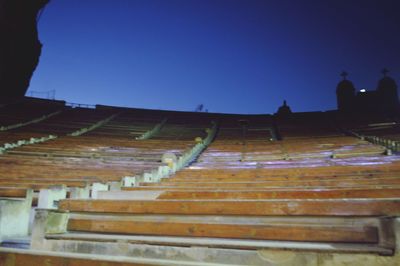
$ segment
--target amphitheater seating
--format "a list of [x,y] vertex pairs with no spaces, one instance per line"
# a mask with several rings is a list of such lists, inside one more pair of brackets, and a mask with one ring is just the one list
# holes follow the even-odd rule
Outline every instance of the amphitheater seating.
[[[331,114],[317,113],[302,113],[287,117],[229,115],[142,110],[97,106],[96,109],[70,108],[51,118],[10,131],[10,139],[40,135],[53,134],[59,138],[32,145],[25,145],[9,150],[0,157],[0,167],[9,169],[0,173],[0,197],[22,198],[28,189],[48,191],[56,187],[66,188],[66,197],[58,198],[53,210],[37,209],[32,235],[32,248],[49,253],[50,261],[72,263],[71,255],[85,260],[89,254],[96,255],[98,263],[106,261],[104,256],[116,256],[141,258],[146,263],[161,265],[167,260],[166,265],[208,263],[265,265],[259,254],[262,250],[279,248],[304,251],[365,253],[397,256],[395,236],[395,217],[400,217],[400,155],[387,155],[387,148],[347,134]],[[138,178],[139,182],[125,183],[123,177],[142,177],[153,174],[161,167],[174,169],[173,165],[162,160],[165,154],[174,154],[178,159],[207,137],[213,121],[218,122],[218,132],[212,143],[187,167],[161,179]],[[13,255],[17,258],[43,260],[47,254],[21,253],[0,249],[0,259]],[[107,184],[108,188],[95,191],[95,184]],[[84,133],[73,137],[69,133],[78,131]],[[110,117],[106,122],[93,126]],[[79,188],[87,194],[77,192]],[[149,132],[146,138],[139,138]]]
[[[31,188],[37,191],[63,185],[72,188],[90,188],[91,184],[114,182],[118,185],[123,177],[141,175],[146,172],[150,172],[162,165],[161,158],[164,153],[171,152],[179,156],[195,144],[193,136],[204,136],[204,129],[187,129],[188,133],[192,134],[190,138],[183,139],[178,135],[170,134],[170,141],[153,139],[144,141],[136,141],[136,137],[151,129],[160,119],[159,112],[143,110],[129,110],[100,106],[96,109],[74,108],[64,107],[64,111],[60,114],[35,124],[31,124],[4,132],[2,138],[4,142],[17,141],[51,134],[59,137],[54,140],[44,142],[39,145],[26,145],[8,150],[6,154],[0,157],[0,166],[8,168],[9,172],[1,171],[0,176],[0,187],[7,187]],[[81,136],[68,136],[73,132],[78,132],[85,128],[91,128],[94,124],[116,114],[111,121],[87,132]],[[175,129],[185,128],[184,124],[179,127],[179,118],[175,118],[176,122]],[[39,110],[42,106],[36,106]]]
[[[275,221],[268,220],[268,216],[288,217],[293,216],[342,216],[394,216],[399,214],[400,201],[391,199],[356,201],[358,200],[329,200],[325,201],[293,200],[270,201],[266,200],[237,201],[227,200],[210,201],[206,200],[175,200],[142,201],[125,200],[121,201],[97,200],[93,201],[75,200],[67,200],[60,203],[60,210],[78,214],[69,218],[67,230],[71,232],[96,232],[120,234],[134,234],[172,236],[225,238],[256,240],[266,240],[355,243],[379,243],[378,224],[359,223],[358,225],[338,224],[333,221],[327,221],[325,225],[322,218],[317,226],[311,219],[306,222],[274,219]],[[121,217],[120,214],[153,215],[140,217]],[[246,222],[230,217],[232,215],[246,217]],[[195,215],[212,215],[207,219],[192,216]],[[91,214],[102,213],[102,217]],[[262,219],[253,216],[263,216],[266,218]],[[175,219],[168,215],[178,215]]]
[[400,152],[400,136],[399,119],[398,115],[393,115],[390,117],[385,117],[382,115],[369,115],[367,119],[359,114],[345,116],[338,114],[336,118],[338,124],[345,130],[351,134],[356,135],[373,143],[384,146],[386,147],[389,153],[393,151]]
[[0,127],[6,127],[11,125],[15,125],[20,123],[24,123],[42,116],[50,114],[57,111],[63,110],[65,102],[59,101],[50,101],[32,98],[25,98],[23,100],[0,107]]
[[[11,132],[14,138],[20,138],[19,131],[28,136],[43,133],[60,135],[58,139],[35,145],[26,145],[9,151],[0,158],[0,164],[5,165],[10,169],[11,174],[1,173],[0,178],[8,178],[1,184],[12,185],[14,181],[18,181],[18,186],[27,186],[31,185],[35,188],[57,184],[63,181],[66,185],[83,186],[85,181],[105,182],[110,181],[120,181],[122,176],[134,176],[156,168],[161,164],[161,155],[167,152],[173,152],[178,156],[195,144],[194,137],[184,140],[178,136],[170,136],[178,141],[173,142],[158,140],[135,141],[135,137],[150,129],[157,122],[154,114],[148,112],[147,116],[143,116],[143,110],[136,113],[127,111],[103,126],[82,136],[74,137],[64,135],[88,126],[120,110],[105,108],[97,110],[76,108],[65,111],[60,115],[37,124],[27,126]],[[196,131],[191,136],[204,136],[204,128],[198,135]],[[194,132],[189,128],[187,132]]]
[[312,244],[313,249],[327,250],[323,243],[334,244],[335,251],[351,251],[390,254],[394,251],[392,220],[386,217],[398,216],[400,211],[400,186],[395,174],[399,172],[400,161],[398,156],[384,156],[384,148],[353,137],[344,136],[334,129],[325,128],[308,138],[305,129],[293,127],[288,130],[291,134],[287,137],[283,125],[279,133],[283,141],[273,141],[273,125],[265,117],[262,122],[239,119],[221,119],[218,136],[191,166],[158,183],[143,183],[134,187],[123,187],[123,191],[99,192],[99,199],[93,200],[66,199],[60,202],[59,211],[69,213],[63,223],[65,227],[59,231],[44,233],[47,247],[54,251],[65,250],[80,251],[73,247],[82,240],[94,254],[96,245],[111,246],[116,239],[124,239],[133,245],[142,243],[151,245],[150,250],[167,246],[201,246],[227,249],[232,256],[240,249],[256,250],[279,244],[286,248],[303,249],[308,247],[305,243]]

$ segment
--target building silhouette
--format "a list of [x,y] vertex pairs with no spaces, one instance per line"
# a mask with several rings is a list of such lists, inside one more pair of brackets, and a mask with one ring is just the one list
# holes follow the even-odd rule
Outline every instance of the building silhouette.
[[353,83],[347,79],[348,73],[343,71],[342,74],[343,80],[338,83],[336,90],[338,110],[344,112],[371,112],[388,114],[400,111],[400,106],[397,89],[397,85],[394,79],[388,76],[388,70],[384,68],[382,72],[383,76],[378,82],[377,89],[370,91],[363,89],[357,91]]
[[282,116],[282,117],[287,116],[288,116],[293,113],[292,112],[290,106],[287,105],[287,101],[285,100],[283,101],[283,105],[278,108],[278,110],[275,115]]

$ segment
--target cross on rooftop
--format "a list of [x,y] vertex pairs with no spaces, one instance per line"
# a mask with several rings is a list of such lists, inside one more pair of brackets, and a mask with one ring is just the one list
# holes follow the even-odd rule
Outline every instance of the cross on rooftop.
[[345,71],[344,70],[341,74],[341,76],[342,76],[345,81],[346,79],[348,75],[349,74]]
[[390,71],[386,68],[385,67],[382,71],[382,72],[385,78],[387,75]]

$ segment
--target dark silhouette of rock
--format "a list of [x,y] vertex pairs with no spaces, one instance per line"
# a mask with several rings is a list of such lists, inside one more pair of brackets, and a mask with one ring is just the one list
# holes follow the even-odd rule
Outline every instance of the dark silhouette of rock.
[[37,22],[37,18],[39,13],[50,0],[0,0],[0,34],[1,38],[0,45],[0,102],[4,103],[9,101],[13,101],[24,96],[29,86],[30,80],[35,69],[39,61],[42,45],[38,39]]

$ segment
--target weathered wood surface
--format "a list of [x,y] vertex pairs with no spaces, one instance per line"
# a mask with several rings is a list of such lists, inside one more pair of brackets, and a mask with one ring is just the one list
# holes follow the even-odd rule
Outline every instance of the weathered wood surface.
[[70,218],[68,224],[68,230],[73,231],[98,232],[107,233],[130,234],[156,235],[175,236],[202,237],[231,238],[247,239],[270,240],[293,241],[328,242],[376,243],[378,242],[378,233],[376,227],[368,226],[356,228],[355,227],[323,226],[309,226],[295,225],[297,226],[277,225],[239,224],[180,222],[140,221],[103,220],[101,219],[86,219]]
[[4,197],[19,198],[25,198],[27,193],[27,189],[23,189],[12,187],[8,188],[0,187],[0,197]]
[[190,191],[164,191],[156,199],[336,199],[367,198],[371,199],[378,198],[400,198],[400,187],[398,188],[374,189],[375,188],[367,189],[341,189],[323,190],[320,189],[316,190],[307,190],[303,189],[293,190],[258,191],[251,191],[253,190],[245,191],[198,191],[194,190]]
[[368,185],[346,186],[310,186],[306,187],[292,186],[289,184],[283,187],[282,186],[274,187],[247,187],[241,186],[229,187],[217,186],[201,187],[194,184],[190,186],[178,186],[180,187],[172,186],[164,186],[161,184],[158,186],[148,186],[128,187],[124,187],[123,190],[134,191],[141,191],[152,190],[163,191],[161,190],[170,191],[188,191],[192,190],[211,191],[224,191],[228,190],[237,191],[250,191],[248,190],[257,191],[269,191],[292,190],[290,191],[297,190],[332,190],[355,189],[353,190],[362,189],[384,189],[399,188],[399,185]]
[[60,181],[56,180],[50,181],[43,181],[39,179],[37,181],[33,180],[21,181],[15,180],[17,181],[0,181],[0,186],[3,187],[8,187],[27,188],[31,188],[35,190],[39,190],[43,188],[48,188],[54,186],[61,185],[65,185],[69,187],[86,187],[89,183],[85,181],[73,181],[75,180],[67,181]]
[[400,160],[392,162],[389,162],[385,164],[379,164],[356,166],[351,165],[349,166],[336,165],[328,166],[308,167],[286,168],[260,168],[248,169],[244,168],[230,169],[224,169],[224,167],[214,169],[210,168],[200,169],[188,169],[178,172],[175,176],[175,178],[182,177],[188,178],[189,177],[221,177],[219,178],[228,177],[271,177],[278,176],[289,177],[324,176],[353,175],[368,175],[370,174],[375,175],[383,173],[400,173]]
[[242,200],[238,201],[232,200],[222,200],[218,201],[212,200],[160,200],[152,201],[138,200],[139,201],[128,200],[61,200],[59,207],[60,210],[68,210],[74,212],[117,213],[144,214],[168,214],[233,215],[253,216],[262,215],[307,216],[400,216],[400,199],[385,199],[375,200],[367,199],[355,200],[351,200]]
[[213,182],[224,181],[222,182],[253,181],[287,181],[288,183],[292,181],[305,181],[322,180],[320,181],[329,180],[344,180],[349,179],[353,180],[364,179],[374,179],[383,178],[398,177],[400,173],[394,171],[388,172],[362,173],[357,174],[350,171],[348,173],[338,174],[330,173],[332,174],[320,173],[322,174],[296,175],[267,175],[257,174],[257,172],[252,170],[241,170],[239,174],[226,175],[224,174],[215,174],[205,175],[200,172],[196,175],[190,175],[185,176],[185,174],[180,172],[176,173],[174,176],[160,180],[163,182],[187,182],[194,181],[199,182],[204,181]]
[[[391,177],[389,178],[366,179],[328,180],[309,180],[287,181],[249,181],[227,182],[222,181],[218,182],[194,182],[196,181],[188,182],[172,182],[174,181],[167,182],[163,182],[161,186],[170,187],[188,187],[192,186],[207,187],[222,187],[226,188],[235,187],[246,187],[250,188],[255,187],[259,188],[280,187],[292,186],[307,187],[314,187],[318,186],[323,187],[331,187],[335,186],[340,187],[355,187],[365,185],[400,185],[400,177]],[[140,186],[159,186],[159,183],[141,183]]]

